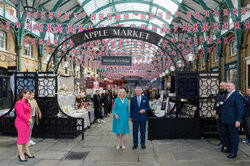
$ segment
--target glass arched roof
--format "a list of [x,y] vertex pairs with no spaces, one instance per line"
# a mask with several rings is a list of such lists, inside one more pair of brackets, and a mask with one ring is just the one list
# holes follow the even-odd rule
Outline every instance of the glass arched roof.
[[[102,26],[117,25],[121,24],[125,26],[135,25],[139,27],[146,24],[149,27],[155,25],[171,24],[173,17],[167,18],[165,13],[169,13],[173,16],[178,9],[179,8],[178,3],[181,4],[183,0],[78,0],[78,2],[83,8],[83,9],[89,17],[93,12],[97,17],[99,14],[116,13],[122,14],[119,22],[114,15],[111,20],[107,19],[101,22]],[[162,19],[153,18],[155,19],[150,19],[150,14],[152,13],[156,16],[162,15]],[[97,26],[100,24],[100,20],[96,19],[91,22]],[[127,13],[129,19],[125,19],[123,14]],[[160,33],[160,28],[157,28],[157,33],[163,35],[165,34]],[[141,17],[141,13],[145,14],[144,18]]]
[[[127,27],[133,25],[139,28],[143,26],[150,30],[155,24],[157,27],[157,33],[162,36],[166,35],[161,31],[162,25],[169,25],[177,23],[180,24],[186,23],[190,24],[199,23],[207,19],[204,14],[205,10],[212,10],[218,8],[218,6],[222,4],[223,0],[148,0],[40,0],[38,11],[42,11],[55,13],[61,13],[61,16],[53,19],[42,19],[40,17],[34,21],[45,24],[51,23],[56,24],[60,24],[65,27],[70,23],[76,30],[80,24],[87,28],[91,24],[98,28],[101,24],[103,27],[112,26],[118,26],[116,25]],[[149,47],[147,43],[145,43],[145,47],[141,48],[140,42],[138,42],[137,47],[134,47],[132,39],[128,39],[129,42],[121,39],[112,39],[108,42],[108,47],[112,47],[111,43],[117,40],[117,42],[122,42],[124,47],[119,47],[119,43],[115,43],[114,52],[122,52],[128,53],[137,58],[136,61],[138,61],[138,57],[147,60],[156,56],[160,51],[158,47]],[[193,15],[197,11],[201,11],[201,15],[199,18],[187,17],[187,11],[191,11]],[[14,5],[12,6],[17,6],[19,0],[7,0]],[[173,32],[164,36],[169,39],[173,37]],[[103,20],[98,19],[100,13],[104,15]],[[68,37],[73,34],[68,34],[65,32],[63,37]],[[107,18],[107,14],[112,14],[112,19]],[[91,15],[96,15],[96,19],[91,19]],[[66,18],[66,13],[71,15],[67,20]],[[102,44],[98,45],[101,48],[107,47]],[[120,18],[118,21],[116,17],[120,13]],[[178,12],[178,17],[174,17],[176,12]],[[125,19],[125,13],[129,17]],[[165,16],[168,12],[170,17]],[[154,18],[150,19],[153,13]],[[159,18],[160,14],[163,17]],[[202,33],[198,35],[203,35]]]

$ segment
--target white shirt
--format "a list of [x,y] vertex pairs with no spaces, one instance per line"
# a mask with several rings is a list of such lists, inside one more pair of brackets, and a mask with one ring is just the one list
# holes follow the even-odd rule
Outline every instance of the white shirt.
[[230,95],[236,90],[233,90],[228,94],[227,99],[231,96]]
[[137,96],[137,102],[138,100],[139,99],[141,105],[141,95],[139,96]]
[[119,99],[123,102],[121,103],[124,103],[124,97],[123,99],[121,98]]

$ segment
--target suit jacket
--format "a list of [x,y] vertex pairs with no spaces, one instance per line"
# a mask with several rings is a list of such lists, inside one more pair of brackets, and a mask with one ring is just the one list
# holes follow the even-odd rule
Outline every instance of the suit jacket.
[[101,97],[98,95],[94,94],[93,98],[94,106],[95,110],[96,109],[100,108],[101,104]]
[[215,101],[214,105],[213,110],[216,110],[216,114],[219,115],[220,115],[222,110],[222,106],[221,102],[223,102],[225,100],[227,93],[226,91],[221,91],[216,95],[215,100]]
[[244,116],[246,117],[250,117],[250,96],[248,95],[244,97]]
[[[138,107],[137,98],[137,96],[135,96],[131,99],[130,110],[130,119],[131,117],[133,121],[146,121],[147,119],[147,112],[150,108],[149,106],[149,102],[147,98],[143,95],[141,95],[141,102],[140,107]],[[146,112],[142,114],[138,112],[142,109],[146,110],[144,111]]]
[[229,96],[229,98],[225,100],[222,106],[221,121],[222,123],[227,124],[235,124],[235,120],[236,121],[242,122],[243,114],[244,110],[243,99],[242,95],[236,91]]

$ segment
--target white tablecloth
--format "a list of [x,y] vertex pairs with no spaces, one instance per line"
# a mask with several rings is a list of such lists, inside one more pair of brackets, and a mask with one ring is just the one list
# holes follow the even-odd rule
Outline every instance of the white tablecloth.
[[88,111],[79,109],[77,110],[70,110],[69,112],[65,112],[64,110],[64,113],[71,117],[78,118],[84,118],[84,128],[88,128],[86,127],[90,126],[90,122],[89,115]]
[[[88,113],[88,111],[84,111],[80,113],[68,114],[72,117],[79,118],[84,118],[84,128],[88,128],[86,127],[90,126],[90,121]],[[82,110],[75,110],[77,112]]]
[[94,109],[90,110],[89,109],[90,115],[90,123],[93,123],[95,118]]

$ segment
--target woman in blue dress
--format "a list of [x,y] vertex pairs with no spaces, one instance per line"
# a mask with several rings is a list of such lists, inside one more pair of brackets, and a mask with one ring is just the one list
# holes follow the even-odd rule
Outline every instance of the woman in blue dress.
[[113,119],[113,123],[112,132],[115,133],[116,133],[117,139],[117,145],[116,149],[118,150],[120,147],[121,144],[123,150],[124,149],[125,149],[124,141],[125,139],[125,134],[127,134],[130,132],[129,123],[129,109],[128,100],[129,99],[125,98],[126,91],[124,89],[120,89],[118,93],[118,95],[119,97],[115,99],[113,110],[113,115],[114,115]]

